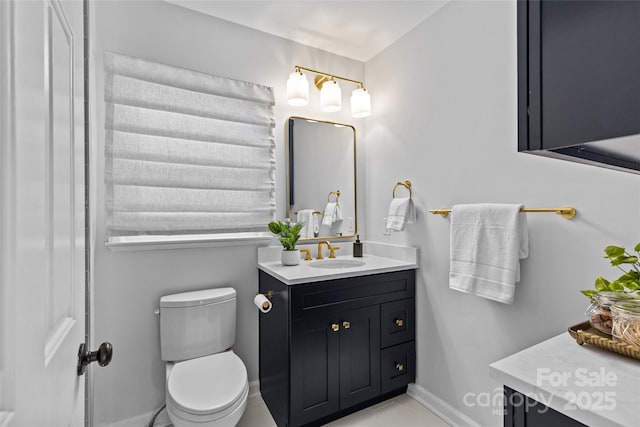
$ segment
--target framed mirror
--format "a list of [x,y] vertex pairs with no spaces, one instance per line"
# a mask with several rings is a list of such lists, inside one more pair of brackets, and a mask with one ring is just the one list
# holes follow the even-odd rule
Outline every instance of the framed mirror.
[[357,234],[356,165],[356,128],[351,125],[292,116],[287,121],[287,175],[288,189],[287,198],[288,204],[287,215],[292,221],[304,223],[300,240],[339,238],[351,238]]

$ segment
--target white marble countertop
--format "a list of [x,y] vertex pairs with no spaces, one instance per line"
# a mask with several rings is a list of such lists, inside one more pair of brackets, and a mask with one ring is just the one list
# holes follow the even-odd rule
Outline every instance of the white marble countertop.
[[585,344],[581,347],[567,332],[491,364],[491,376],[500,380],[503,384],[580,422],[592,427],[632,426],[637,425],[640,411],[640,361]]
[[[347,254],[338,256],[334,260],[330,260],[325,256],[324,261],[302,261],[298,266],[284,266],[279,259],[281,248],[275,247],[258,248],[258,268],[288,285],[292,285],[329,280],[398,271],[418,268],[418,249],[409,247],[370,242],[364,242],[364,257],[353,258],[350,249],[352,242],[336,243],[341,247],[341,252]],[[312,264],[319,262],[328,262],[341,260],[354,260],[363,261],[365,265],[333,269],[328,269],[313,267]],[[317,245],[299,246],[299,248],[308,248],[312,250],[312,254],[315,258]]]

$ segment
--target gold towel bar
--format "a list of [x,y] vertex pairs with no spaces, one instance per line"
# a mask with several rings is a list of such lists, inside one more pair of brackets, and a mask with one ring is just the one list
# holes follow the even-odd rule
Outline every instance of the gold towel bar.
[[329,192],[328,198],[328,202],[332,201],[330,199],[332,195],[335,195],[335,203],[338,203],[338,200],[341,194],[340,190],[338,190],[334,192]]
[[[554,212],[559,215],[566,219],[570,219],[576,216],[576,209],[572,207],[563,207],[561,208],[521,208],[520,212],[533,212],[537,213],[544,212]],[[434,214],[438,214],[445,218],[451,211],[451,209],[435,209],[433,210],[429,210],[429,213]]]
[[407,180],[403,181],[405,182],[397,182],[393,189],[393,193],[392,194],[393,198],[395,198],[395,194],[396,190],[399,186],[403,186],[408,189],[409,193],[410,199],[412,198],[411,181]]

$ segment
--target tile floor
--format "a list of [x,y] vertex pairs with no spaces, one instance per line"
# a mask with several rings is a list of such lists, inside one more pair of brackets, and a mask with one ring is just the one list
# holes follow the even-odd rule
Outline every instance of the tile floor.
[[[450,426],[419,403],[406,394],[396,397],[327,424],[328,427],[447,427]],[[246,410],[237,427],[275,427],[276,425],[262,399],[258,396],[249,399]]]

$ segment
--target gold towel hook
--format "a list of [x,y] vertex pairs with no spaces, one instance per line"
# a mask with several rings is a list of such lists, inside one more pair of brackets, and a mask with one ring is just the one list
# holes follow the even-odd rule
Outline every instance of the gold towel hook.
[[396,190],[399,186],[404,186],[409,192],[409,198],[412,199],[412,195],[411,182],[408,180],[403,181],[405,182],[397,182],[393,189],[393,198],[395,198],[395,194]]
[[338,190],[334,192],[330,192],[328,196],[328,202],[332,201],[331,200],[331,196],[334,195],[335,197],[335,203],[338,203],[338,200],[341,194],[340,190]]

